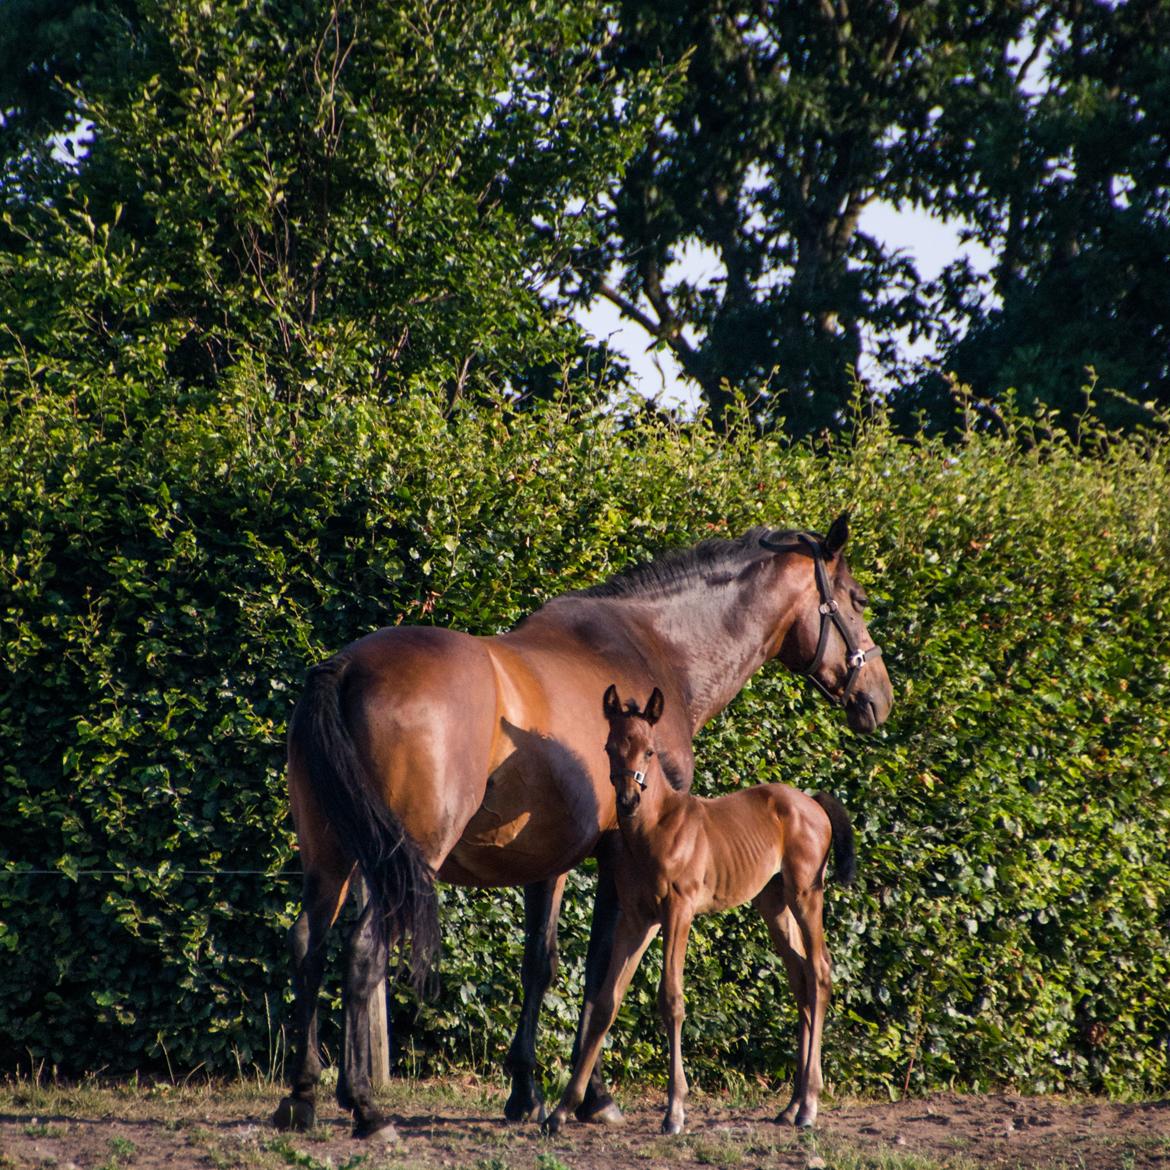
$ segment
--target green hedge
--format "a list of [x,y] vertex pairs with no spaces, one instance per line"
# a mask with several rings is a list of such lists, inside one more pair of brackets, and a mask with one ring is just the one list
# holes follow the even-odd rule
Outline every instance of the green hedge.
[[[0,740],[4,745],[0,799],[0,1069],[43,1062],[63,1072],[273,1068],[289,992],[283,939],[299,892],[282,778],[284,725],[306,667],[362,633],[398,620],[450,624],[482,634],[505,629],[552,594],[594,582],[659,550],[765,523],[823,526],[842,506],[854,509],[852,564],[874,600],[870,627],[884,647],[897,698],[893,718],[876,737],[854,737],[826,703],[778,667],[767,667],[698,741],[702,792],[773,778],[839,793],[858,823],[862,878],[852,890],[831,889],[829,927],[838,981],[825,1047],[828,1078],[850,1088],[1008,1084],[1035,1090],[1165,1091],[1169,1087],[1170,693],[1165,635],[1170,615],[1170,459],[1163,439],[1064,433],[1010,418],[992,434],[970,427],[956,444],[898,439],[881,419],[858,423],[849,441],[819,450],[756,437],[746,423],[727,438],[644,413],[547,405],[528,412],[469,407],[448,419],[426,394],[388,407],[345,401],[311,414],[273,401],[260,378],[241,377],[221,401],[130,399],[123,389],[8,398],[0,438]],[[406,1069],[499,1065],[517,1013],[519,894],[446,889],[442,995],[424,1008],[396,999],[398,1055]],[[706,1082],[788,1075],[794,1014],[781,971],[750,913],[701,923],[690,948],[687,1040],[689,1067]],[[540,1052],[554,1078],[564,1069],[580,988],[591,876],[575,875],[562,926],[563,968],[545,1016]],[[663,1075],[650,954],[616,1030],[611,1065],[625,1075]]]

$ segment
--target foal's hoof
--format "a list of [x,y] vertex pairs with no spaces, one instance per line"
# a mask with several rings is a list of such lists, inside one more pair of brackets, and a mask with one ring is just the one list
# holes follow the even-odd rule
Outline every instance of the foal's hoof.
[[587,1104],[583,1104],[577,1108],[575,1115],[579,1121],[608,1126],[621,1125],[624,1121],[624,1116],[614,1100],[610,1096],[605,1096]]
[[677,1135],[682,1133],[684,1129],[684,1124],[680,1121],[673,1120],[668,1117],[663,1120],[661,1128],[663,1133],[667,1135]]
[[356,1119],[351,1133],[354,1138],[372,1142],[387,1144],[395,1143],[400,1140],[396,1128],[390,1119],[379,1113],[373,1113],[364,1118]]
[[558,1133],[563,1129],[566,1118],[564,1111],[559,1108],[542,1121],[541,1128],[543,1133],[547,1135],[554,1135]]
[[272,1118],[272,1123],[278,1130],[303,1132],[311,1130],[315,1124],[315,1108],[313,1102],[287,1095],[281,1101]]

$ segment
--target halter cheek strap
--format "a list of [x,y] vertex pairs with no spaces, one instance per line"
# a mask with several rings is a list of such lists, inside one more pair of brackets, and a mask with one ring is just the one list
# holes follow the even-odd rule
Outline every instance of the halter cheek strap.
[[[776,552],[806,552],[812,555],[819,597],[820,630],[817,647],[812,662],[802,671],[833,704],[844,707],[852,697],[863,669],[870,660],[881,656],[881,649],[876,644],[867,651],[860,648],[835,599],[825,566],[821,543],[805,533],[800,533],[795,544],[772,544],[766,537],[761,539],[762,546]],[[842,638],[846,652],[847,675],[845,685],[840,695],[836,695],[815,676],[823,662],[832,626],[836,628]]]

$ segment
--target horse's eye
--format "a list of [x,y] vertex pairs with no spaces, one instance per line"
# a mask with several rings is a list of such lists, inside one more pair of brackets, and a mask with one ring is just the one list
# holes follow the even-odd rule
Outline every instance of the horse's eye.
[[646,757],[649,758],[653,757],[655,753],[653,749],[647,749],[646,753]]

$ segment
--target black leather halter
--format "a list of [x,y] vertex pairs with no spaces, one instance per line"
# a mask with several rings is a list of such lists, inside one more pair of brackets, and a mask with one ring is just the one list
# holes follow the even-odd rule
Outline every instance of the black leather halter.
[[[820,630],[817,647],[812,662],[802,671],[833,704],[844,707],[851,698],[865,665],[871,660],[882,655],[880,648],[876,645],[864,651],[858,646],[834,596],[826,568],[822,542],[809,534],[799,532],[794,543],[775,544],[765,537],[760,539],[762,546],[776,552],[803,552],[812,556],[819,595]],[[848,672],[844,688],[838,697],[814,675],[823,663],[828,643],[830,630],[835,625],[845,645]]]

